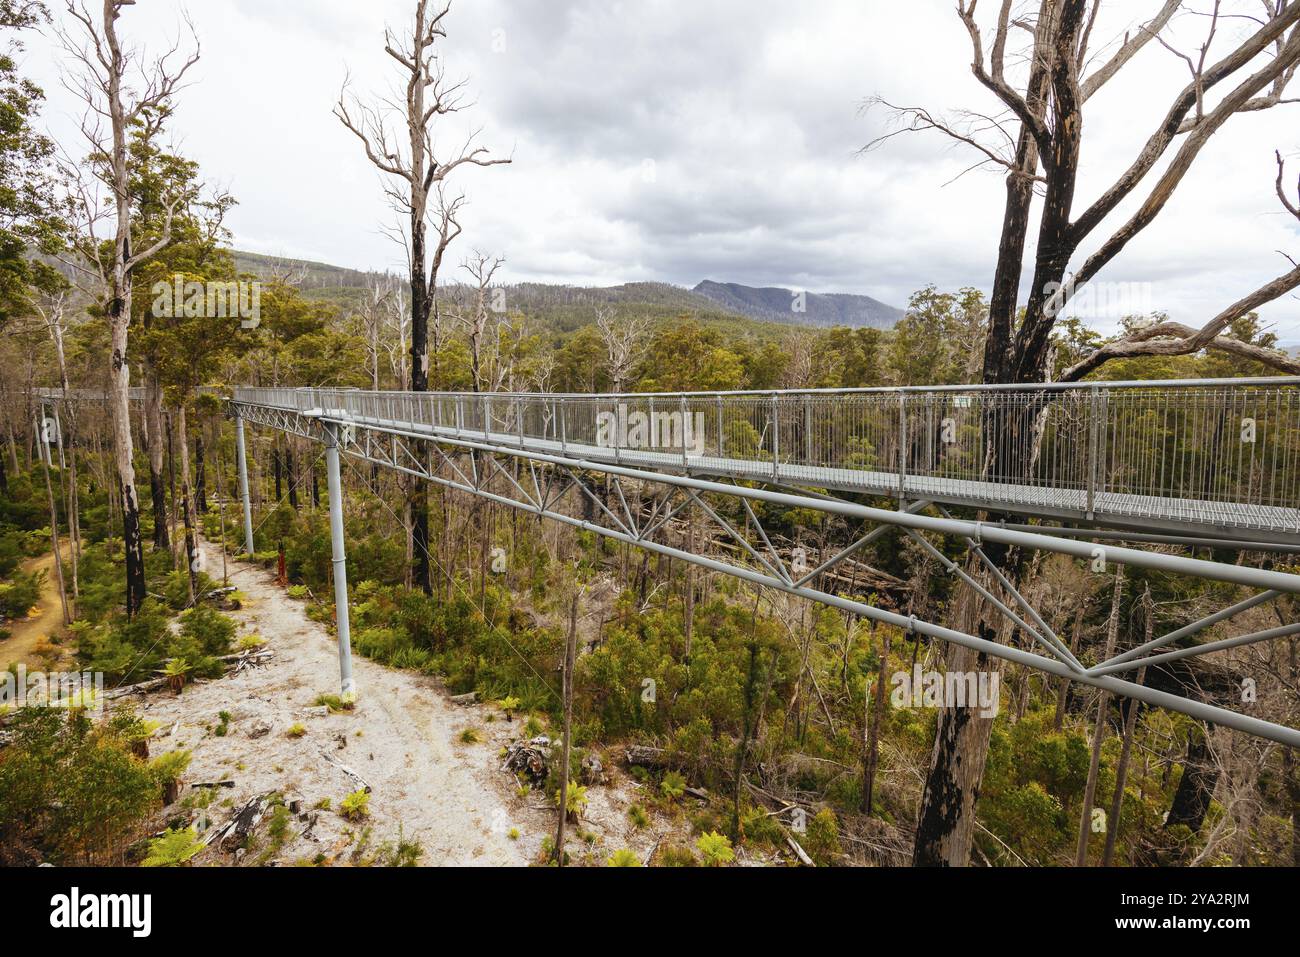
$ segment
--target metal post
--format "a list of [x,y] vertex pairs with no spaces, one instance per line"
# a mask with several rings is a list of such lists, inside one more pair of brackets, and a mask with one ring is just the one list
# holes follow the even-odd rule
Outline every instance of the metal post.
[[690,424],[687,402],[684,393],[680,398],[681,433],[683,443],[682,454],[681,458],[683,470],[689,473],[688,462],[688,454],[687,449]]
[[1090,390],[1089,411],[1089,428],[1086,467],[1087,472],[1086,509],[1086,517],[1089,522],[1095,518],[1095,507],[1098,461],[1099,397],[1099,389],[1095,386]]
[[772,434],[773,462],[773,481],[779,481],[780,436],[779,429],[779,410],[777,393],[773,393],[771,398]]
[[906,504],[906,489],[907,463],[910,441],[908,434],[908,413],[905,394],[899,393],[899,440],[898,463],[898,496],[901,508]]
[[244,425],[242,415],[236,413],[235,420],[239,489],[242,501],[245,539],[245,551],[251,557],[254,553],[254,541],[247,468]]
[[567,428],[565,420],[564,400],[561,398],[557,400],[557,413],[562,452],[567,454]]
[[342,695],[355,695],[355,683],[353,678],[350,649],[350,623],[342,506],[337,424],[323,421],[326,449],[327,483],[330,514],[330,526],[339,663]]
[[716,400],[718,444],[717,442],[718,456],[721,459],[724,455],[725,444],[724,439],[724,421],[722,397],[718,396]]
[[805,395],[803,400],[804,412],[804,434],[805,456],[805,465],[813,465],[813,445],[812,412],[809,397]]

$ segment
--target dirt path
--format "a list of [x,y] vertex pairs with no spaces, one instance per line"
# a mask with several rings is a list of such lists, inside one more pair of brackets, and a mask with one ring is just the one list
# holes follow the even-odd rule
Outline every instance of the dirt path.
[[[336,643],[324,626],[307,618],[304,602],[289,599],[270,573],[254,566],[231,564],[231,582],[248,596],[242,610],[233,613],[242,635],[257,632],[275,654],[265,666],[187,688],[180,697],[164,692],[136,702],[141,716],[160,724],[150,751],[156,755],[179,747],[194,753],[186,783],[233,780],[234,787],[217,789],[206,814],[218,824],[249,799],[272,790],[300,800],[305,811],[328,799],[333,809],[318,811],[314,825],[294,819],[290,839],[274,854],[273,862],[287,863],[318,858],[346,864],[359,846],[397,840],[399,832],[423,845],[425,865],[523,865],[536,855],[552,816],[516,795],[512,777],[498,770],[497,752],[520,726],[487,718],[494,708],[452,705],[433,679],[353,657],[359,698],[354,711],[328,715],[312,705],[319,693],[338,693],[339,681]],[[336,813],[340,801],[358,786],[325,755],[355,771],[373,788],[367,822],[351,824]],[[195,863],[230,863],[230,858],[211,847]],[[479,731],[480,743],[461,744],[459,733],[471,725]],[[215,733],[223,710],[231,715],[225,735]],[[286,734],[296,724],[307,729],[299,738]],[[168,808],[165,816],[175,817],[183,807]]]
[[[45,571],[46,581],[34,613],[24,620],[10,622],[7,627],[11,634],[9,638],[0,642],[0,670],[5,670],[12,664],[24,663],[29,669],[46,667],[47,662],[33,654],[34,649],[64,627],[54,566],[54,556],[52,551],[46,555],[24,562],[21,572],[28,574],[39,571]],[[68,545],[64,541],[63,550],[66,560]]]

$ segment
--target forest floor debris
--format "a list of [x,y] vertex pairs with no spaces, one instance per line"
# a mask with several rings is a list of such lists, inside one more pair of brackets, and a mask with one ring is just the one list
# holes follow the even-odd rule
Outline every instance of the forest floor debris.
[[[191,684],[178,696],[166,690],[126,698],[144,718],[157,724],[153,752],[185,748],[194,754],[179,801],[162,811],[159,824],[200,826],[202,841],[210,829],[227,828],[192,863],[341,864],[375,861],[379,846],[405,840],[419,843],[422,865],[525,865],[540,861],[543,842],[555,829],[555,812],[541,790],[521,789],[513,773],[503,769],[503,753],[522,742],[522,723],[500,720],[495,705],[455,702],[435,679],[353,656],[359,696],[351,710],[335,711],[316,702],[338,684],[337,645],[325,625],[308,619],[304,603],[288,599],[272,573],[253,565],[233,563],[230,576],[247,598],[232,615],[241,633],[264,637],[255,667],[236,667],[219,679]],[[639,784],[614,773],[607,784],[590,787],[588,808],[569,845],[570,861],[601,864],[616,850],[628,847],[644,855],[668,839],[689,843],[686,821],[655,814],[647,828],[632,826],[627,811],[642,798]],[[269,804],[278,794],[293,822],[268,846],[264,834],[274,817]],[[344,799],[365,792],[364,810],[349,820],[339,813]],[[232,841],[236,817],[245,823],[238,841]],[[477,732],[468,743],[461,734],[469,728]]]

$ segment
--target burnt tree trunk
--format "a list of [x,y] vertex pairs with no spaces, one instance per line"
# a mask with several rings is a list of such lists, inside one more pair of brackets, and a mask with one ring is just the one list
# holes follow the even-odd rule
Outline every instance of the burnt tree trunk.
[[202,428],[195,436],[195,506],[199,515],[206,514],[208,510],[207,502],[205,452]]
[[[870,714],[863,758],[863,784],[860,811],[869,817],[873,814],[875,778],[878,766],[879,742],[879,735],[886,699],[885,690],[890,644],[889,636],[887,632],[882,643],[874,693],[874,703],[870,707]],[[871,627],[873,635],[876,630],[876,624],[873,620]]]
[[[1100,767],[1101,752],[1106,733],[1110,695],[1103,689],[1099,695],[1091,749],[1090,763],[1080,810],[1080,820],[1076,853],[1075,866],[1082,867],[1086,865],[1091,826],[1092,810]],[[1114,655],[1117,642],[1125,579],[1125,566],[1119,565],[1116,572],[1103,659],[1107,660]]]
[[[1135,699],[1127,699],[1121,752],[1116,769],[1116,778],[1108,820],[1105,844],[1101,865],[1108,868],[1113,863],[1123,808],[1123,801],[1140,703]],[[1144,629],[1143,644],[1148,643],[1154,638],[1154,608],[1149,585],[1145,588],[1143,597]],[[1135,681],[1140,686],[1145,683],[1146,667],[1138,670]]]
[[577,626],[579,599],[579,591],[576,586],[570,604],[563,668],[563,701],[564,717],[558,797],[558,817],[555,841],[555,860],[558,867],[563,867],[565,863],[564,847],[571,746],[571,732],[573,689],[573,675],[576,664]]
[[1199,832],[1209,808],[1214,788],[1219,777],[1219,767],[1212,759],[1211,752],[1207,739],[1203,734],[1197,734],[1189,742],[1182,774],[1164,825],[1166,831],[1178,825],[1184,825],[1194,834]]

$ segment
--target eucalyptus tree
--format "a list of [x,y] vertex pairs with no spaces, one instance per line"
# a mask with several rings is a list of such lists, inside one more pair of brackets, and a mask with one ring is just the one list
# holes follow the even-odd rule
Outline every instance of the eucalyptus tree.
[[[138,246],[132,220],[133,195],[130,162],[131,129],[149,113],[167,107],[200,55],[197,41],[184,53],[177,44],[159,57],[146,60],[138,49],[124,47],[117,22],[133,0],[104,0],[94,14],[86,3],[67,0],[66,9],[70,24],[58,33],[71,62],[63,81],[88,105],[80,126],[90,148],[92,175],[109,196],[103,204],[97,190],[84,179],[74,178],[73,193],[81,229],[72,242],[81,253],[76,269],[98,281],[110,335],[109,388],[117,476],[123,513],[127,614],[134,615],[146,598],[145,571],[133,458],[134,445],[130,424],[129,392],[131,373],[128,351],[129,332],[132,316],[132,276],[136,269],[170,244],[172,219],[182,197],[168,197],[159,230],[152,241]],[[105,253],[97,230],[107,218],[112,224],[112,237]]]
[[[922,107],[897,107],[881,96],[870,102],[891,111],[901,125],[881,139],[903,132],[936,133],[973,151],[976,165],[1004,174],[1005,199],[989,305],[989,327],[983,354],[982,381],[995,384],[1041,382],[1049,368],[1054,330],[1070,301],[1120,256],[1166,209],[1209,144],[1231,131],[1230,121],[1241,114],[1267,111],[1296,101],[1286,95],[1300,60],[1300,2],[1292,0],[1211,0],[1203,10],[1178,0],[1147,0],[1142,20],[1107,44],[1097,38],[1116,18],[1131,17],[1135,4],[1106,0],[1002,0],[984,22],[977,13],[977,0],[958,0],[956,15],[970,42],[972,75],[992,96],[996,107],[947,113]],[[916,864],[967,864],[975,827],[975,807],[989,744],[990,722],[963,708],[941,712],[920,815],[914,857]],[[1079,195],[1085,157],[1101,153],[1087,150],[1091,101],[1142,54],[1163,48],[1187,80],[1121,172],[1089,199]],[[985,468],[1009,481],[1028,474],[1034,463],[1038,417],[1031,410],[988,420]],[[1217,345],[1217,332],[1240,316],[1300,285],[1298,267],[1240,298],[1191,337],[1166,327],[1160,334],[1187,339],[1191,351]],[[987,602],[963,601],[961,629],[993,640],[998,626]],[[959,670],[996,666],[965,650],[954,649],[949,667]],[[1015,581],[1022,562],[1014,552],[991,555]],[[1180,49],[1178,35],[1194,30],[1199,38],[1190,49]],[[1176,17],[1188,24],[1188,31],[1169,30]],[[1023,303],[1020,294],[1026,273],[1030,277]],[[1074,369],[1078,376],[1100,363]],[[1281,356],[1272,364],[1288,368]]]
[[[405,96],[400,104],[381,99],[370,105],[347,93],[347,83],[333,110],[338,119],[361,143],[369,162],[388,177],[387,196],[405,222],[401,234],[409,263],[411,390],[423,392],[430,388],[430,318],[437,315],[438,278],[445,252],[462,228],[456,216],[465,198],[446,191],[447,178],[460,167],[506,165],[511,159],[493,157],[487,148],[476,144],[478,131],[472,131],[448,151],[440,145],[449,142],[446,120],[466,108],[466,79],[448,79],[442,47],[447,37],[445,22],[452,4],[416,0],[413,17],[403,32],[385,30],[384,51],[397,65]],[[410,485],[416,577],[423,590],[430,591],[427,488],[422,482]],[[436,232],[431,252],[429,248],[429,226]],[[433,388],[444,387],[435,371]]]

